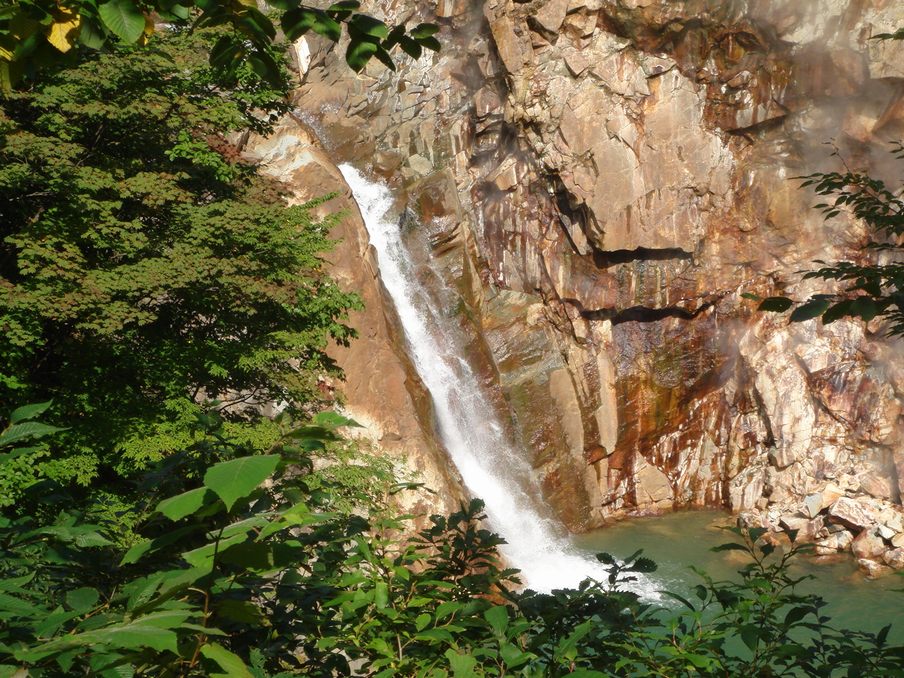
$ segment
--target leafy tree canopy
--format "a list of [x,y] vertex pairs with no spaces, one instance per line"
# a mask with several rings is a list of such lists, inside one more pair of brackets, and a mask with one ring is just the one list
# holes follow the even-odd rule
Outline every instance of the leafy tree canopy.
[[359,302],[323,273],[321,255],[332,246],[327,234],[334,220],[317,221],[309,215],[310,205],[286,208],[278,189],[241,161],[229,135],[248,129],[264,132],[285,106],[282,94],[261,80],[247,63],[240,66],[231,85],[207,65],[206,53],[219,38],[217,31],[170,34],[153,49],[126,47],[86,57],[81,64],[44,77],[34,89],[4,98],[0,119],[0,407],[55,399],[47,419],[68,427],[51,449],[38,448],[16,471],[0,468],[0,496],[10,504],[23,485],[41,478],[87,483],[103,472],[127,475],[193,443],[186,427],[206,400],[219,399],[228,416],[246,402],[315,403],[318,399],[317,377],[334,370],[324,351],[330,337],[344,343],[351,335],[342,318]]
[[211,64],[228,73],[234,73],[246,62],[262,77],[275,84],[283,78],[272,46],[279,36],[277,26],[292,41],[311,31],[338,43],[344,31],[349,39],[346,52],[347,63],[356,71],[361,70],[373,56],[392,69],[396,68],[389,53],[397,46],[416,59],[424,49],[439,50],[439,43],[434,36],[438,29],[434,24],[421,23],[409,30],[402,26],[390,26],[380,20],[359,12],[360,2],[341,0],[321,9],[292,0],[272,0],[268,4],[279,11],[279,21],[260,10],[255,0],[64,0],[17,0],[0,7],[0,89],[7,90],[24,75],[53,64],[75,62],[85,50],[101,50],[114,44],[143,44],[151,41],[158,23],[199,27],[226,27],[210,53]]

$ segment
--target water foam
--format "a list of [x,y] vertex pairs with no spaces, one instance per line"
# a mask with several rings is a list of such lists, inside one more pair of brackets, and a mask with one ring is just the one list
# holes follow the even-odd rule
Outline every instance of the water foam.
[[410,357],[433,402],[439,436],[471,493],[484,500],[490,524],[507,542],[499,549],[510,564],[521,570],[524,583],[535,590],[547,592],[557,588],[574,587],[588,577],[601,580],[607,576],[607,569],[593,557],[574,548],[560,526],[543,512],[535,497],[540,497],[540,490],[525,460],[506,438],[492,406],[456,340],[453,326],[445,318],[418,281],[397,220],[391,218],[394,195],[385,185],[368,180],[355,167],[345,164],[339,168],[351,189],[376,252],[382,281],[392,300],[405,332]]

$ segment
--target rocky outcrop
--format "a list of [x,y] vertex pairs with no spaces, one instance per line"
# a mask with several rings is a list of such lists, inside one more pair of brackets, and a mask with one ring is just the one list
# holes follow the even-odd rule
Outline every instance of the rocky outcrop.
[[435,4],[375,1],[374,11],[390,18],[440,21],[443,51],[389,72],[376,63],[356,77],[341,64],[342,54],[314,40],[304,46],[308,67],[295,96],[296,112],[324,139],[331,157],[354,162],[389,180],[417,223],[408,237],[431,249],[436,285],[448,291],[448,311],[459,315],[486,380],[500,389],[547,500],[571,530],[587,530],[614,518],[690,506],[719,506],[742,512],[777,531],[798,530],[828,553],[870,540],[873,572],[899,561],[901,494],[904,477],[904,344],[884,339],[881,323],[787,324],[783,317],[758,314],[740,293],[807,295],[818,289],[798,274],[814,260],[846,256],[863,242],[862,226],[843,213],[825,222],[793,177],[832,166],[830,139],[849,164],[895,179],[882,145],[904,135],[904,44],[870,40],[872,35],[904,26],[904,7],[885,0],[537,0],[441,1]]
[[354,290],[361,298],[363,310],[352,313],[348,323],[359,335],[347,346],[331,346],[328,352],[345,375],[339,389],[342,410],[361,425],[361,429],[349,429],[345,432],[366,448],[395,459],[398,479],[424,483],[428,489],[395,495],[402,509],[419,517],[455,510],[465,494],[454,466],[450,466],[434,440],[427,398],[413,368],[408,362],[391,307],[383,303],[378,271],[360,215],[340,172],[309,129],[297,118],[288,115],[269,138],[252,137],[244,143],[244,157],[260,164],[263,171],[281,182],[292,204],[300,204],[341,191],[341,195],[315,208],[322,218],[333,218],[337,212],[345,214],[330,232],[337,244],[329,259],[329,272],[345,290]]

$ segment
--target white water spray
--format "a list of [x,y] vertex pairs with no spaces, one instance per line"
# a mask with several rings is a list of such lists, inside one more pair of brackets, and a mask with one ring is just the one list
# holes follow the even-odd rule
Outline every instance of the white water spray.
[[376,249],[381,278],[393,302],[405,332],[410,357],[423,383],[431,394],[440,437],[471,493],[483,500],[491,526],[508,542],[499,549],[511,565],[521,570],[524,583],[535,590],[547,592],[555,588],[573,587],[589,576],[602,581],[607,574],[606,568],[596,560],[575,550],[555,522],[541,514],[532,496],[541,496],[527,464],[506,439],[496,415],[479,382],[455,341],[453,327],[443,317],[417,279],[397,221],[390,218],[394,198],[386,186],[368,180],[358,170],[346,164],[339,167],[361,211],[372,244]]

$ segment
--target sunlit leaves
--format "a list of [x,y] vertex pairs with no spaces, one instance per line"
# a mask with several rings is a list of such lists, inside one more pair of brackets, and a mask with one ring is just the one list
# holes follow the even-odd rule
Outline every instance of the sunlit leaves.
[[204,485],[217,494],[225,504],[228,511],[240,499],[245,497],[272,474],[280,460],[279,455],[263,455],[242,458],[220,463],[209,468],[204,477]]
[[204,657],[210,660],[219,667],[222,673],[209,673],[212,677],[235,678],[254,678],[254,675],[240,657],[226,649],[217,643],[211,643],[205,645],[201,648],[201,652]]
[[[0,150],[0,278],[10,292],[0,298],[0,354],[0,402],[9,409],[59,393],[45,427],[66,418],[76,423],[59,441],[52,462],[55,481],[87,483],[99,472],[126,476],[188,449],[196,442],[187,431],[202,407],[191,394],[256,394],[257,398],[303,403],[321,399],[316,378],[336,370],[323,351],[331,335],[341,343],[352,334],[342,317],[357,298],[339,288],[323,271],[322,253],[332,245],[326,234],[334,220],[316,221],[303,206],[285,208],[278,189],[241,161],[228,136],[249,128],[263,134],[287,107],[281,93],[254,74],[255,61],[228,52],[236,46],[231,33],[203,30],[161,34],[153,51],[135,47],[97,56],[7,100],[5,124],[14,130]],[[0,477],[0,503],[16,501],[17,491],[48,475],[50,459],[35,459],[35,450],[5,461]],[[230,82],[208,67],[206,51],[213,47],[214,58],[231,59],[238,78]],[[31,445],[48,428],[13,429],[17,441]],[[39,385],[30,376],[34,363],[46,365]]]
[[163,515],[173,521],[177,521],[195,513],[208,502],[212,495],[207,487],[193,489],[181,494],[165,499],[158,504],[156,510]]
[[[69,0],[62,6],[51,0],[17,0],[0,12],[0,64],[6,91],[26,71],[31,72],[53,64],[78,43],[93,50],[116,44],[144,44],[154,30],[154,22],[161,19],[174,24],[191,24],[195,27],[229,27],[229,45],[216,50],[211,63],[225,73],[235,77],[239,65],[247,62],[260,77],[271,83],[284,83],[283,74],[273,55],[281,49],[274,15],[259,9],[256,3],[245,0],[227,3],[213,0],[153,0],[146,2],[135,0]],[[437,51],[441,45],[434,35],[439,30],[434,24],[419,24],[408,33],[403,25],[393,27],[378,19],[359,12],[361,3],[344,1],[322,8],[302,4],[296,0],[278,0],[270,4],[283,12],[278,22],[289,40],[295,40],[310,31],[338,43],[345,32],[349,40],[347,60],[355,70],[361,70],[372,56],[391,68],[396,68],[390,53],[397,44],[408,55],[420,55],[422,47]]]
[[105,27],[122,41],[128,44],[136,42],[143,33],[145,28],[145,16],[133,0],[108,0],[97,6],[97,11]]
[[81,16],[77,13],[66,8],[62,8],[56,17],[55,15],[55,20],[47,30],[47,41],[62,53],[68,52],[72,48],[78,34],[81,22]]

